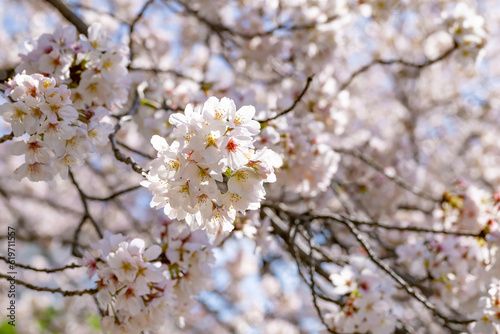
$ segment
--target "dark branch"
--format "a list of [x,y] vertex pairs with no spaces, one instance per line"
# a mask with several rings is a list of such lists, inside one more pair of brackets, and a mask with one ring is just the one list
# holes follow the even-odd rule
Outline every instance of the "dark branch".
[[62,16],[72,24],[75,26],[79,33],[83,34],[83,35],[87,36],[88,29],[88,25],[84,22],[70,9],[65,5],[63,1],[57,0],[45,0],[49,3],[56,9],[59,11]]
[[[20,268],[34,271],[39,272],[51,273],[63,271],[67,269],[79,268],[83,267],[81,265],[77,264],[76,263],[67,265],[63,267],[50,269],[46,268],[35,268],[28,265],[25,265],[17,263],[16,262],[15,266]],[[0,259],[7,263],[10,263],[8,259],[0,255]]]
[[117,192],[110,195],[109,196],[100,198],[100,197],[87,196],[87,199],[95,201],[108,201],[113,199],[121,195],[135,190],[141,188],[141,186],[134,186]]
[[290,107],[286,109],[274,116],[265,120],[259,121],[261,124],[264,123],[268,122],[286,114],[293,110],[300,101],[307,91],[313,79],[313,76],[309,76],[307,79],[306,85],[305,86],[301,93],[299,94]]
[[[36,291],[41,291],[55,293],[59,293],[63,295],[64,296],[81,296],[85,294],[93,295],[97,293],[98,289],[97,288],[93,289],[89,289],[78,291],[71,291],[63,290],[60,288],[52,288],[35,286],[35,285],[22,281],[18,279],[14,279],[16,283],[26,287],[27,288]],[[4,278],[4,279],[8,280],[12,277],[11,276],[0,273],[0,278]]]
[[13,139],[14,137],[14,135],[12,131],[10,134],[5,135],[1,137],[0,138],[0,143],[2,143]]
[[382,166],[369,157],[357,151],[349,149],[338,148],[334,148],[334,150],[340,153],[350,155],[356,157],[382,174],[387,178],[395,183],[402,188],[407,190],[416,195],[420,197],[437,203],[441,203],[441,198],[426,193],[422,191],[417,189],[402,178],[397,175],[391,175],[387,174]]
[[452,48],[448,49],[448,50],[438,57],[434,59],[429,59],[421,63],[413,63],[400,59],[389,60],[375,59],[369,63],[363,66],[351,74],[349,78],[342,84],[340,85],[339,92],[345,90],[352,82],[357,76],[365,72],[375,65],[389,65],[398,64],[419,69],[426,67],[442,60],[451,54],[459,46],[455,43]]

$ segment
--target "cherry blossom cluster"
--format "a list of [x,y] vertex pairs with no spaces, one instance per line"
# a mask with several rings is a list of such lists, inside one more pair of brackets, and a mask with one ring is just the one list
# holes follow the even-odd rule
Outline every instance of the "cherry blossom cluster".
[[[485,325],[493,328],[493,322],[499,320],[487,315],[492,314],[486,297],[482,297],[492,283],[492,278],[497,277],[500,271],[500,264],[497,260],[498,256],[498,230],[500,197],[497,192],[494,197],[475,187],[462,185],[463,191],[457,195],[450,192],[445,193],[444,200],[439,209],[434,213],[435,217],[441,221],[441,226],[451,231],[464,231],[484,234],[482,238],[451,235],[429,235],[424,238],[410,237],[406,243],[397,247],[398,262],[405,265],[413,276],[420,279],[431,278],[430,285],[434,291],[434,297],[457,309],[465,310],[474,316],[477,321],[474,325],[473,333],[495,333],[491,330],[482,332]],[[477,313],[477,304],[482,311]]]
[[478,305],[480,310],[475,314],[475,318],[479,320],[473,324],[473,333],[491,334],[495,334],[500,332],[500,282],[498,279],[494,279],[490,285],[486,295],[480,298]]
[[82,262],[88,269],[89,278],[97,273],[98,297],[105,310],[105,315],[101,322],[102,328],[113,333],[138,333],[143,330],[157,328],[165,321],[165,314],[169,313],[178,317],[184,316],[197,304],[193,298],[207,285],[211,265],[214,261],[211,245],[205,233],[201,230],[192,231],[180,222],[166,221],[156,228],[156,238],[159,243],[146,248],[145,241],[139,238],[131,240],[120,234],[112,234],[106,230],[104,238],[92,247],[101,254],[96,258],[87,252]]
[[166,265],[168,272],[167,276],[174,282],[172,293],[175,297],[176,302],[171,311],[177,316],[182,316],[187,314],[197,304],[193,298],[203,289],[208,286],[210,271],[210,267],[215,261],[212,251],[212,246],[209,241],[205,232],[199,229],[193,231],[182,223],[174,221],[166,221],[156,229],[156,239],[165,251],[166,260]]
[[105,316],[101,320],[102,329],[111,333],[139,333],[143,330],[158,327],[165,320],[165,316],[173,302],[172,287],[174,283],[166,278],[158,258],[162,252],[162,248],[156,244],[146,248],[144,240],[138,238],[130,240],[120,234],[114,235],[106,231],[104,238],[94,247],[101,252],[101,257],[96,260],[90,254],[84,259],[89,268],[88,272],[90,277],[97,272],[98,282],[98,299],[104,307]]
[[30,137],[25,141],[17,141],[12,146],[12,153],[16,155],[25,155],[25,162],[14,173],[17,180],[27,177],[32,181],[50,180],[59,173],[66,178],[68,171],[68,167],[82,165],[87,155],[94,149],[95,145],[101,146],[107,143],[107,135],[113,130],[111,125],[100,120],[109,113],[102,107],[98,107],[93,110],[77,110],[70,98],[71,92],[65,84],[58,84],[57,79],[37,73],[32,75],[18,74],[6,84],[5,95],[15,102],[7,102],[0,106],[0,114],[6,122],[11,124],[12,130],[15,137],[19,137],[27,133]]
[[480,51],[486,43],[486,31],[484,28],[484,19],[465,3],[461,2],[454,5],[450,11],[443,13],[443,17],[448,28],[449,33],[453,36],[454,41],[458,46],[458,50],[457,57],[460,62],[465,63],[475,60],[478,56]]
[[332,135],[325,130],[325,124],[308,117],[302,119],[298,119],[285,117],[274,121],[275,126],[268,126],[264,128],[261,136],[263,144],[269,144],[276,152],[281,154],[284,162],[278,173],[278,181],[276,185],[299,194],[305,197],[313,197],[326,190],[331,183],[332,178],[337,170],[340,157],[332,148],[331,144],[333,139]]
[[355,255],[350,258],[350,266],[345,266],[337,273],[331,274],[330,279],[334,286],[334,293],[339,296],[347,296],[345,303],[338,312],[332,313],[325,316],[327,318],[333,331],[344,333],[364,333],[368,332],[376,334],[391,333],[396,328],[397,320],[392,299],[396,290],[392,283],[392,281],[380,273],[372,262],[364,256]]
[[36,73],[41,73],[47,76],[55,77],[61,83],[67,84],[72,91],[71,99],[77,109],[89,109],[93,111],[96,107],[101,106],[111,110],[115,105],[119,107],[127,101],[129,79],[127,70],[129,49],[124,43],[117,44],[111,41],[104,32],[100,24],[96,23],[88,28],[88,37],[82,35],[78,36],[74,26],[58,27],[53,34],[44,34],[35,42],[28,46],[30,51],[25,55],[21,55],[23,62],[15,69],[19,73],[25,70],[27,74]]
[[170,115],[169,122],[175,126],[172,133],[174,139],[170,144],[163,138],[156,135],[150,140],[158,154],[146,176],[147,180],[140,183],[153,193],[154,197],[150,203],[151,207],[163,208],[166,215],[172,219],[184,219],[194,229],[199,228],[207,230],[208,234],[214,235],[221,231],[233,231],[236,212],[244,213],[248,210],[258,209],[265,195],[264,182],[275,182],[274,168],[281,166],[281,159],[272,151],[264,147],[258,151],[254,147],[255,137],[260,131],[260,124],[251,118],[255,115],[255,107],[245,106],[237,110],[234,102],[227,98],[218,99],[212,96],[201,106],[195,108],[191,105],[186,106],[184,113],[178,113]]

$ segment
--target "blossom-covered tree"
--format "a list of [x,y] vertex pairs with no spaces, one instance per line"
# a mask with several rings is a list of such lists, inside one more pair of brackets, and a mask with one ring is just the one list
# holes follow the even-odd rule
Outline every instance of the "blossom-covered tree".
[[44,1],[0,0],[0,91],[0,333],[262,333],[266,334],[325,333],[500,333],[500,91],[497,84],[500,8],[495,0],[365,0],[211,0],[48,0]]

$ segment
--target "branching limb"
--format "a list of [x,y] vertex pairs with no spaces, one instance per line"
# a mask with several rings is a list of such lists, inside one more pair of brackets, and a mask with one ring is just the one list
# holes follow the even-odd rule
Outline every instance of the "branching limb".
[[362,225],[380,228],[390,230],[395,230],[405,232],[427,233],[474,237],[478,238],[483,237],[483,233],[479,232],[456,231],[436,229],[414,226],[404,226],[392,225],[375,221],[358,219],[352,216],[335,214],[334,213],[326,214],[304,213],[302,214],[289,211],[284,205],[277,205],[263,204],[263,207],[268,207],[282,212],[291,217],[298,217],[322,220],[331,220],[345,224],[348,222],[357,226]]
[[436,307],[427,300],[426,297],[419,292],[415,290],[400,276],[386,264],[379,259],[371,247],[361,234],[361,233],[352,222],[347,220],[343,222],[365,251],[372,262],[391,277],[396,282],[409,294],[421,303],[435,315],[446,323],[463,324],[467,324],[476,321],[472,319],[460,320],[449,318],[436,309]]
[[[315,22],[292,25],[294,24],[281,23],[268,30],[257,32],[246,32],[233,29],[220,23],[214,22],[201,15],[200,12],[194,9],[187,4],[181,1],[176,2],[181,5],[187,13],[196,17],[201,22],[211,29],[214,32],[221,37],[221,34],[225,32],[233,36],[237,36],[249,40],[256,37],[270,36],[277,31],[286,31],[309,30],[321,25],[331,23],[339,17],[338,15],[333,15],[328,17],[322,22]],[[166,0],[163,2],[173,10]]]
[[102,240],[103,234],[99,226],[92,216],[89,210],[88,203],[87,204],[88,197],[83,191],[77,182],[71,170],[69,170],[69,175],[71,180],[75,186],[79,194],[84,210],[84,214],[74,234],[72,246],[72,254],[77,257],[82,257],[81,253],[77,250],[79,235],[84,224],[88,219],[92,223],[98,235]]

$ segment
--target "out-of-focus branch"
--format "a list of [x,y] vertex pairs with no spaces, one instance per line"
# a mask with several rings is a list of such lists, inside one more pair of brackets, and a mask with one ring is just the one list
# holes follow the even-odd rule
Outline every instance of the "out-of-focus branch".
[[[365,239],[355,225],[363,221],[347,219],[341,216],[336,217],[335,215],[316,215],[308,213],[300,214],[295,214],[287,210],[281,206],[275,206],[263,205],[263,211],[272,218],[273,215],[277,217],[273,210],[269,210],[272,208],[277,211],[285,213],[292,219],[301,219],[302,221],[318,219],[332,219],[345,225],[361,245],[369,257],[374,263],[376,265],[390,276],[394,280],[410,295],[421,303],[437,317],[444,321],[445,325],[452,324],[467,324],[472,322],[475,320],[466,319],[464,320],[451,318],[441,313],[433,304],[428,301],[424,295],[417,291],[404,279],[378,257]],[[279,231],[279,224],[273,224],[274,229],[278,225],[278,235],[282,236],[283,239],[286,243],[289,238],[285,239]],[[310,258],[306,255],[305,261],[310,263]],[[279,223],[280,222],[274,218],[273,223],[275,220]],[[323,276],[322,272],[317,273]],[[293,244],[288,247],[294,247]]]
[[[318,297],[315,286],[316,284],[314,278],[314,270],[313,266],[309,266],[310,287],[313,299],[313,303],[319,318],[323,324],[326,328],[328,332],[333,333],[337,333],[332,329],[330,328],[326,322],[317,301]],[[311,241],[312,235],[310,226],[309,222],[305,224],[307,225],[308,237],[307,239],[310,252],[309,251],[309,256],[312,260],[313,258],[313,246]]]
[[306,86],[305,84],[304,88],[294,101],[291,106],[276,115],[265,120],[259,121],[262,124],[268,122],[284,115],[292,111],[301,100],[307,91],[313,79],[313,76],[309,76],[307,79]]
[[14,133],[12,132],[9,134],[5,135],[1,137],[0,138],[0,143],[2,143],[13,139],[14,137]]
[[[55,293],[59,293],[65,296],[81,296],[86,294],[93,295],[99,292],[97,288],[93,289],[89,289],[78,291],[73,291],[63,290],[60,288],[56,288],[40,287],[23,281],[15,278],[14,279],[16,283],[34,291],[39,291]],[[11,279],[11,276],[0,273],[0,278],[3,278],[7,280]]]
[[290,250],[294,250],[297,254],[300,260],[315,268],[316,272],[328,281],[330,274],[326,270],[321,267],[321,262],[316,259],[309,256],[310,249],[309,251],[307,244],[300,239],[295,240],[292,243],[292,239],[288,232],[287,224],[281,220],[272,209],[268,207],[264,207],[262,211],[271,219],[273,230],[273,232],[281,238],[285,243]]
[[410,295],[416,299],[435,315],[446,323],[462,324],[466,324],[476,321],[471,319],[461,320],[454,319],[444,315],[419,292],[414,289],[399,275],[380,259],[377,256],[371,247],[361,234],[361,232],[355,227],[353,223],[347,220],[343,222],[366,252],[371,261],[378,267],[386,273],[395,281]]
[[441,202],[441,198],[424,192],[416,188],[410,184],[404,179],[397,175],[390,175],[385,172],[384,168],[372,159],[358,151],[350,149],[338,148],[333,149],[338,152],[343,154],[347,154],[355,157],[362,161],[377,171],[382,174],[387,178],[395,183],[402,188],[407,190],[416,195],[420,197],[437,203]]
[[156,75],[161,74],[170,74],[178,78],[189,80],[197,83],[201,85],[205,84],[204,83],[197,80],[182,73],[172,69],[149,68],[137,67],[133,66],[129,66],[129,70],[133,71],[137,71],[150,72]]
[[[26,265],[20,264],[16,262],[15,266],[20,268],[34,271],[39,272],[51,273],[63,271],[67,269],[79,268],[83,266],[80,265],[75,263],[67,265],[63,267],[50,269],[46,268],[37,268]],[[0,259],[7,263],[10,263],[8,259],[0,255]]]
[[[309,30],[321,25],[330,23],[338,18],[338,15],[332,15],[322,22],[315,22],[293,25],[294,24],[281,23],[268,30],[257,32],[246,32],[233,29],[220,23],[214,22],[201,15],[200,12],[194,9],[187,4],[181,1],[175,2],[184,8],[185,12],[196,17],[199,21],[203,23],[220,37],[222,37],[221,33],[225,32],[231,35],[240,37],[246,39],[251,39],[255,37],[260,37],[272,35],[275,31],[286,31],[305,30]],[[164,3],[172,9],[172,7],[165,0]]]
[[352,82],[357,76],[365,72],[375,65],[389,65],[398,64],[419,69],[421,69],[431,65],[442,60],[451,54],[455,50],[459,47],[456,43],[453,46],[441,55],[434,59],[429,59],[421,63],[414,63],[410,62],[400,59],[389,60],[377,59],[372,60],[371,62],[363,66],[351,74],[349,78],[345,82],[340,85],[339,92],[345,90]]
[[135,161],[135,160],[128,156],[122,153],[118,147],[116,138],[116,134],[119,130],[123,122],[130,119],[138,110],[140,104],[140,100],[136,92],[133,105],[130,110],[122,114],[118,115],[114,115],[118,120],[117,124],[115,125],[114,132],[109,135],[110,142],[116,159],[127,164],[131,166],[134,171],[141,175],[147,172]]
[[124,154],[119,150],[118,145],[116,141],[115,134],[110,134],[109,138],[112,146],[112,149],[114,153],[116,159],[127,164],[131,166],[134,171],[139,174],[142,175],[146,172],[137,162],[130,157]]
[[155,159],[155,157],[130,147],[131,146],[129,146],[121,141],[117,140],[117,144],[120,146],[121,146],[129,151],[137,154],[143,157],[151,160]]
[[135,29],[135,27],[137,23],[143,16],[148,7],[153,3],[153,0],[148,0],[141,9],[140,11],[129,26],[130,30],[129,35],[129,44],[130,60],[130,64],[131,64],[134,58],[134,54],[133,41],[132,35]]
[[88,25],[84,22],[70,9],[65,5],[63,1],[57,0],[45,0],[49,3],[56,9],[59,11],[62,16],[72,24],[75,26],[79,33],[83,34],[83,35],[87,36],[88,30]]
[[368,226],[391,230],[395,230],[405,232],[427,233],[453,235],[459,236],[474,237],[478,238],[483,237],[483,233],[443,230],[414,226],[402,226],[392,225],[375,221],[358,219],[354,217],[345,215],[340,215],[332,213],[328,214],[319,214],[308,212],[302,214],[289,211],[284,205],[276,205],[264,204],[261,206],[271,208],[284,213],[288,216],[298,218],[300,217],[305,218],[323,220],[331,220],[345,224],[348,222],[358,226]]
[[71,170],[68,171],[71,180],[75,186],[79,194],[84,210],[84,214],[80,222],[75,231],[73,239],[72,248],[72,254],[77,257],[81,257],[81,254],[77,250],[79,235],[84,224],[88,219],[92,223],[98,235],[102,240],[103,234],[99,226],[95,220],[92,216],[89,210],[88,203],[87,204],[88,197],[83,191],[77,182]]
[[116,198],[121,195],[135,190],[141,188],[141,187],[139,184],[138,186],[134,186],[117,192],[110,195],[106,197],[99,197],[87,196],[87,199],[95,201],[108,201]]

